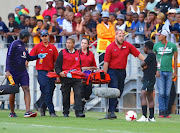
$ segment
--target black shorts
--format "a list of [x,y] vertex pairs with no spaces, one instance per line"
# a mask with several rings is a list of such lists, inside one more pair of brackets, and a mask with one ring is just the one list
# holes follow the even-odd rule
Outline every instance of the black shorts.
[[154,80],[144,80],[143,83],[142,90],[148,91],[149,92],[153,92],[154,88],[154,85],[156,81],[156,79],[152,79]]

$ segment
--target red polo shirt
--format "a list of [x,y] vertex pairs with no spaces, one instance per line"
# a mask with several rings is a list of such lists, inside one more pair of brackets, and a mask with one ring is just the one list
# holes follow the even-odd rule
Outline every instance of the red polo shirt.
[[40,42],[40,43],[33,47],[33,48],[30,53],[31,56],[38,55],[40,53],[48,53],[45,58],[44,57],[42,63],[40,63],[40,59],[39,58],[36,62],[36,70],[40,70],[51,71],[54,69],[54,65],[56,60],[58,56],[58,52],[55,46],[51,44],[49,44],[46,48],[42,42]]
[[57,14],[56,8],[52,7],[51,10],[47,9],[44,11],[42,15],[43,17],[49,15],[51,18],[51,22],[52,20],[52,18],[54,14]]
[[131,43],[124,41],[121,48],[118,47],[115,43],[115,41],[111,43],[106,49],[104,61],[107,62],[109,62],[109,67],[113,69],[124,69],[126,68],[128,55],[131,54],[135,56],[136,57],[138,57],[140,53]]
[[89,55],[85,54],[86,53],[81,52],[80,56],[81,60],[81,66],[84,67],[97,67],[96,64],[95,60],[94,55],[91,51],[89,51]]
[[119,2],[112,3],[109,8],[109,12],[112,13],[110,12],[115,12],[116,7],[118,10],[119,11],[125,8],[124,7],[124,6],[122,2],[118,1]]

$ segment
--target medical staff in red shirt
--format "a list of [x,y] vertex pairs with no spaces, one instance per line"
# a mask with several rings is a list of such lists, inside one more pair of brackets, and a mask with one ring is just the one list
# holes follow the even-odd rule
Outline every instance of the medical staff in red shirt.
[[[111,80],[108,86],[112,88],[118,88],[120,91],[120,96],[122,95],[124,87],[124,83],[126,76],[126,68],[128,55],[131,54],[135,57],[137,57],[142,61],[144,61],[145,58],[144,57],[132,44],[126,41],[124,41],[125,31],[122,30],[118,30],[116,33],[115,37],[115,41],[110,44],[106,49],[104,61],[104,71],[108,73],[110,76]],[[114,114],[117,104],[117,98],[110,98],[109,101],[109,109],[108,111],[109,113],[107,117],[110,118],[116,118],[118,117]]]
[[55,113],[53,102],[52,97],[53,99],[53,94],[55,87],[55,80],[54,78],[50,78],[46,76],[49,71],[53,71],[55,62],[58,56],[58,52],[55,46],[49,43],[48,40],[49,38],[48,31],[44,29],[44,30],[41,31],[41,37],[40,37],[42,41],[31,50],[30,55],[36,55],[40,53],[45,53],[46,55],[47,53],[46,58],[42,59],[38,59],[36,62],[36,69],[38,72],[38,81],[40,85],[40,89],[43,96],[44,96],[43,101],[40,106],[39,111],[41,115],[41,116],[45,116],[45,112],[47,107],[48,107],[50,116],[53,117],[57,117],[57,115]]
[[[81,66],[83,70],[85,70],[89,72],[92,70],[98,69],[97,68],[97,66],[95,60],[94,55],[89,49],[89,40],[87,38],[83,38],[81,42],[81,49],[79,50],[81,62]],[[89,100],[90,96],[92,93],[92,84],[90,85],[83,84],[82,87],[81,93],[82,97],[82,103],[83,111],[87,100]]]
[[77,79],[68,77],[67,76],[65,72],[70,71],[74,69],[78,70],[76,71],[81,71],[79,51],[74,48],[75,46],[75,40],[71,38],[68,38],[66,44],[66,48],[60,51],[59,54],[59,55],[56,61],[55,68],[55,72],[62,77],[60,78],[62,85],[62,87],[61,87],[63,98],[63,111],[64,117],[69,117],[70,100],[70,96],[71,86],[73,89],[74,93],[75,107],[74,105],[75,113],[76,117],[85,117],[85,114],[83,114],[82,104],[81,91],[82,86],[81,81],[81,79]]

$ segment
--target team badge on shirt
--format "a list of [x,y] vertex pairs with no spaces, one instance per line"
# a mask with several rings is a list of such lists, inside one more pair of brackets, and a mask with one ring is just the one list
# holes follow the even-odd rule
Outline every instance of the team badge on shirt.
[[25,58],[26,58],[26,52],[23,52],[23,55],[20,57]]
[[75,57],[75,60],[78,61],[78,57]]

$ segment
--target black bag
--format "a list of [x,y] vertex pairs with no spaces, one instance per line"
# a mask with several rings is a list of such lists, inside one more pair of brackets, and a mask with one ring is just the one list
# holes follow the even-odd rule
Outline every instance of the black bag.
[[8,81],[5,85],[2,85],[4,81],[3,81],[0,87],[0,95],[13,94],[15,94],[19,92],[19,87],[16,83],[13,87]]

